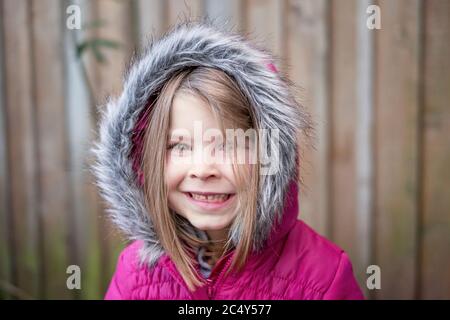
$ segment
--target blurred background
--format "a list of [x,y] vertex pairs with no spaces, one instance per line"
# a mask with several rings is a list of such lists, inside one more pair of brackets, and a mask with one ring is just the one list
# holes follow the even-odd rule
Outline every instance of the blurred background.
[[[305,186],[301,189],[299,217],[348,252],[360,285],[369,299],[450,299],[450,1],[446,0],[229,0],[129,0],[66,1],[52,0],[0,0],[0,299],[101,299],[115,268],[118,253],[127,243],[105,218],[104,209],[87,168],[90,161],[87,151],[95,134],[98,110],[108,96],[120,94],[122,75],[134,51],[139,52],[147,39],[160,36],[182,17],[209,16],[234,27],[272,51],[277,58],[274,64],[301,88],[298,98],[312,114],[316,123],[317,139],[313,147],[303,148],[301,171]],[[68,265],[78,265],[81,270],[81,290],[69,290],[66,285]],[[367,267],[375,264],[381,268],[381,290],[367,290]],[[373,3],[381,9],[381,29],[368,29],[366,22],[370,15],[366,10]],[[82,27],[73,29],[73,21],[78,9]]]

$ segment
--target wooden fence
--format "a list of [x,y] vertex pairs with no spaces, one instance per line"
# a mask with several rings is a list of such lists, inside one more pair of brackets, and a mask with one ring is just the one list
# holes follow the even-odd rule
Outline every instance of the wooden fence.
[[[365,289],[368,265],[378,265],[381,269],[381,290],[366,290],[367,297],[375,299],[450,298],[450,61],[450,1],[444,0],[242,0],[97,1],[21,0],[0,0],[0,298],[93,299],[102,298],[115,267],[117,255],[126,243],[103,216],[104,206],[97,194],[88,171],[87,149],[93,137],[98,113],[94,106],[101,105],[107,95],[120,93],[122,73],[131,56],[151,34],[157,37],[175,23],[180,16],[209,16],[229,23],[264,44],[278,57],[276,65],[303,89],[299,98],[312,113],[317,124],[317,140],[315,147],[303,150],[302,173],[306,187],[301,190],[299,216],[349,253],[360,285]],[[70,265],[80,265],[82,278],[81,290],[68,290],[66,268]],[[67,27],[67,7],[77,5],[81,9],[82,30],[72,30]],[[381,29],[367,29],[367,9],[373,3],[381,9]]]

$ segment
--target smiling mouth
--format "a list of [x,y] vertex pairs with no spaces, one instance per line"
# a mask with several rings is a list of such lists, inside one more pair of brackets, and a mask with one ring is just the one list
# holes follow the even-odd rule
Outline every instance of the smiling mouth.
[[198,201],[199,201],[207,203],[223,203],[227,201],[232,195],[233,194],[200,194],[188,192],[184,194],[186,194],[192,199]]

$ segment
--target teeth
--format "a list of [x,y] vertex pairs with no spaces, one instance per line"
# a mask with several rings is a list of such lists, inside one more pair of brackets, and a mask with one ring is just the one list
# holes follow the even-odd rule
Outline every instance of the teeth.
[[197,194],[191,193],[192,197],[196,200],[208,201],[215,202],[221,202],[227,200],[229,196],[228,194],[212,195],[208,195],[208,196]]

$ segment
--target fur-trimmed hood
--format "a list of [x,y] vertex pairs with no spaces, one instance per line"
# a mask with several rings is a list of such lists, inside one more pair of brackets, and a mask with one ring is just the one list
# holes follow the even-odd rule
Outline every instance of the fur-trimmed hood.
[[[130,240],[142,240],[144,245],[141,251],[142,260],[152,266],[164,252],[155,232],[144,205],[144,195],[137,178],[130,155],[133,148],[133,133],[139,121],[139,116],[148,103],[149,99],[156,94],[167,80],[179,70],[187,67],[200,66],[214,67],[225,72],[233,78],[250,101],[260,128],[265,129],[279,129],[279,144],[278,149],[267,141],[266,147],[277,156],[278,170],[275,174],[262,175],[258,200],[256,230],[254,237],[254,251],[258,252],[264,247],[275,224],[281,220],[286,197],[290,189],[288,184],[296,179],[298,173],[297,140],[300,132],[310,127],[307,115],[293,97],[291,84],[286,77],[267,66],[275,60],[271,54],[240,35],[207,21],[181,23],[157,40],[152,40],[142,55],[134,59],[124,79],[123,93],[116,99],[110,99],[101,111],[101,117],[98,129],[98,138],[91,150],[95,158],[92,170],[101,194],[108,206],[108,213],[112,220],[126,235]],[[241,236],[241,226],[237,226],[232,232],[232,241],[236,246]],[[296,193],[293,198],[297,201]]]

